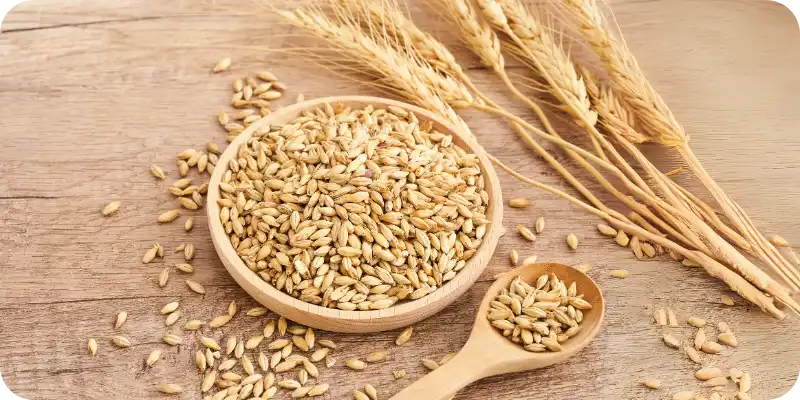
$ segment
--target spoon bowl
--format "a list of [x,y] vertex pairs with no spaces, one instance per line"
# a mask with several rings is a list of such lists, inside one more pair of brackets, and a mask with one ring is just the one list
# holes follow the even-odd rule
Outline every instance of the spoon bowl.
[[[390,400],[412,400],[424,398],[428,400],[442,400],[448,398],[467,385],[485,377],[542,368],[567,360],[589,344],[597,335],[601,327],[604,314],[604,301],[600,289],[593,280],[583,273],[564,264],[549,262],[542,262],[519,267],[506,273],[495,281],[481,302],[473,329],[467,342],[460,352],[446,364],[433,371],[396,395]],[[554,274],[567,284],[576,283],[578,292],[584,294],[584,299],[592,305],[591,309],[585,310],[580,332],[562,343],[562,350],[558,352],[530,352],[502,335],[500,331],[493,327],[487,317],[491,301],[518,276],[525,282],[532,283],[542,274]]]

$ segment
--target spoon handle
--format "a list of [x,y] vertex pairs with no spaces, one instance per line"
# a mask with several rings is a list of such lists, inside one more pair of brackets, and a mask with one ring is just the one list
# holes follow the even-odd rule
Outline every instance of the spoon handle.
[[462,350],[452,359],[415,382],[394,396],[389,400],[446,400],[452,397],[457,392],[471,383],[485,377],[489,361],[477,354]]

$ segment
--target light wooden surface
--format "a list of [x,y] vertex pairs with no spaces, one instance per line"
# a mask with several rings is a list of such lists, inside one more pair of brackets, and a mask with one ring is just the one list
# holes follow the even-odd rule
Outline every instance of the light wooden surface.
[[[605,306],[601,290],[593,280],[581,272],[564,264],[553,262],[538,262],[517,267],[497,279],[487,290],[480,304],[475,322],[468,339],[462,350],[451,360],[436,369],[391,398],[391,400],[415,400],[419,399],[440,400],[448,399],[455,393],[470,383],[485,377],[542,369],[563,362],[576,354],[592,342],[602,328]],[[521,346],[498,334],[497,330],[486,317],[491,307],[490,303],[494,302],[501,291],[508,288],[512,281],[519,277],[524,282],[535,283],[540,276],[555,274],[567,285],[575,284],[578,292],[593,308],[582,311],[584,316],[580,325],[580,331],[562,344],[562,350],[557,352],[548,351],[536,353],[526,351]]]
[[485,189],[490,199],[485,214],[487,219],[495,223],[489,225],[481,245],[459,273],[438,290],[418,300],[404,302],[382,310],[360,311],[348,311],[318,306],[292,297],[274,287],[248,268],[231,245],[230,239],[219,219],[220,208],[216,201],[221,197],[219,186],[226,172],[225,168],[216,169],[210,179],[207,200],[207,213],[212,241],[223,264],[237,283],[257,301],[287,318],[310,327],[338,332],[354,333],[375,332],[403,328],[437,313],[463,295],[481,275],[490,262],[502,233],[503,204],[500,183],[493,167],[482,148],[470,137],[440,116],[424,109],[405,103],[373,96],[335,96],[312,99],[281,109],[249,125],[229,146],[219,159],[216,165],[225,166],[238,158],[239,148],[250,140],[255,132],[265,126],[288,124],[302,112],[323,109],[325,104],[342,104],[353,109],[362,109],[368,106],[376,108],[399,107],[414,113],[421,123],[430,122],[435,130],[453,136],[454,144],[477,156],[483,175]]
[[[200,382],[190,359],[194,345],[165,349],[165,359],[148,371],[142,362],[165,330],[158,309],[169,301],[181,299],[186,315],[202,319],[221,314],[231,299],[245,308],[255,305],[230,277],[215,255],[202,211],[197,212],[195,232],[186,235],[179,224],[157,226],[154,217],[174,204],[163,183],[155,182],[146,169],[151,162],[166,167],[169,183],[177,176],[174,155],[188,147],[201,147],[209,140],[224,141],[212,115],[227,105],[232,77],[268,67],[290,85],[289,98],[303,91],[306,97],[377,93],[319,69],[300,56],[256,50],[254,46],[279,48],[299,32],[255,13],[259,8],[247,0],[229,0],[224,10],[202,1],[108,0],[32,0],[15,8],[2,23],[0,58],[0,286],[0,373],[11,390],[29,399],[155,398],[152,385],[166,380],[197,388]],[[392,343],[397,332],[359,335],[329,335],[341,345],[338,367],[322,371],[322,379],[333,385],[326,398],[340,399],[369,381],[387,398],[424,374],[419,358],[437,358],[459,349],[466,340],[481,298],[496,273],[508,270],[510,249],[570,264],[589,262],[607,300],[607,321],[597,340],[568,362],[539,371],[484,379],[461,392],[456,399],[625,398],[663,399],[676,390],[698,388],[690,362],[663,345],[650,317],[653,306],[673,306],[682,322],[689,314],[728,322],[740,341],[740,349],[705,359],[723,368],[736,367],[753,373],[755,399],[771,399],[783,394],[797,381],[800,359],[797,316],[781,323],[746,305],[724,308],[716,304],[725,287],[697,270],[666,261],[641,262],[595,232],[593,217],[500,174],[504,197],[528,196],[536,200],[533,209],[506,211],[506,228],[545,216],[548,227],[532,247],[515,235],[507,233],[482,278],[466,295],[437,315],[417,324],[410,344],[398,349]],[[614,1],[617,18],[644,70],[692,136],[692,145],[709,170],[767,234],[779,233],[800,244],[800,157],[800,117],[796,110],[800,53],[797,22],[786,8],[768,1]],[[467,113],[468,121],[487,150],[517,169],[552,184],[561,185],[560,179],[526,149],[507,126],[486,116]],[[141,255],[156,240],[169,249],[184,241],[196,244],[195,279],[207,287],[206,299],[188,292],[176,276],[164,290],[157,287],[155,278],[164,264],[180,260],[169,251],[163,262],[142,266]],[[510,103],[496,80],[463,50],[459,57],[488,94],[524,112],[518,104]],[[363,372],[350,372],[340,362],[379,348],[389,348],[391,360]],[[126,350],[112,349],[107,341],[115,311],[126,310],[130,315],[124,331],[136,345]],[[456,46],[450,30],[417,6],[412,9],[420,24]],[[235,60],[233,72],[212,77],[209,70],[217,60],[229,54]],[[255,334],[264,321],[239,316],[232,330]],[[657,147],[649,147],[665,170],[678,166],[676,158]],[[649,393],[635,383],[643,378],[662,378],[665,390]],[[124,201],[118,215],[103,219],[98,210],[114,198]],[[96,337],[101,347],[96,359],[84,355],[87,338]],[[633,272],[627,280],[613,280],[607,271],[623,267]],[[582,240],[577,251],[569,251],[564,238],[572,231]],[[395,381],[390,371],[405,368],[409,377]],[[673,333],[686,339],[692,331],[683,325]],[[180,398],[199,399],[194,393]]]

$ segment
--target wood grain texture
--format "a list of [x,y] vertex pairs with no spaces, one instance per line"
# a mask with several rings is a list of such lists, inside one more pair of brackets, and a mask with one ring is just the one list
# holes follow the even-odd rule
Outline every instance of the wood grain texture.
[[[180,300],[189,318],[207,318],[224,313],[228,301],[236,299],[242,309],[255,305],[227,274],[214,252],[202,210],[197,212],[194,233],[186,234],[179,223],[157,226],[155,216],[175,205],[164,187],[177,177],[174,155],[188,147],[202,147],[209,139],[224,142],[212,115],[226,106],[232,78],[268,67],[290,85],[289,99],[303,92],[307,98],[377,92],[321,70],[293,55],[262,50],[305,42],[298,31],[256,14],[260,8],[248,0],[234,0],[213,4],[182,0],[75,1],[31,0],[15,8],[3,21],[0,36],[0,123],[4,145],[0,149],[0,306],[0,373],[13,392],[30,399],[158,398],[151,387],[165,380],[196,388],[200,383],[190,360],[196,343],[164,349],[165,360],[146,371],[143,360],[166,330],[158,310],[169,301]],[[565,263],[590,263],[607,300],[607,321],[597,340],[568,362],[539,371],[484,379],[461,392],[456,399],[541,399],[539,388],[546,388],[548,398],[663,399],[668,392],[700,387],[692,375],[695,366],[660,342],[660,332],[649,322],[653,307],[671,306],[683,322],[690,314],[728,322],[740,341],[740,349],[705,359],[723,368],[736,367],[753,373],[755,399],[775,399],[795,384],[800,368],[800,343],[794,340],[798,317],[781,323],[746,305],[724,308],[716,303],[726,288],[699,271],[666,261],[641,262],[594,231],[595,218],[500,174],[504,197],[528,196],[536,201],[531,209],[506,211],[505,226],[532,225],[537,216],[545,216],[548,226],[533,246],[507,233],[482,278],[467,294],[437,315],[417,324],[410,344],[398,349],[392,343],[397,332],[360,335],[326,335],[341,344],[338,366],[321,374],[333,386],[327,398],[340,399],[367,381],[388,397],[424,374],[419,358],[437,358],[459,349],[466,340],[479,302],[495,274],[507,270],[510,249]],[[800,188],[797,177],[800,172],[800,119],[795,106],[800,84],[795,75],[800,56],[797,21],[785,7],[766,1],[621,0],[614,3],[617,18],[644,70],[692,137],[692,147],[717,180],[767,234],[780,233],[791,242],[800,244]],[[507,126],[482,114],[464,113],[485,149],[529,176],[562,187],[561,180],[527,149]],[[187,291],[176,273],[164,290],[155,285],[160,269],[181,259],[169,251],[165,260],[142,266],[141,255],[156,240],[169,249],[185,241],[197,245],[194,278],[208,288],[205,298]],[[466,51],[456,52],[480,87],[513,110],[528,115]],[[390,349],[390,360],[367,372],[352,372],[341,366],[341,360],[366,354],[378,348]],[[135,343],[131,349],[113,349],[108,342],[115,311],[130,313],[123,332]],[[411,9],[421,26],[458,45],[446,27],[416,2]],[[257,332],[265,320],[237,317],[232,325],[214,333]],[[646,148],[666,171],[678,165],[676,156],[653,145]],[[235,60],[231,73],[212,76],[209,69],[224,55]],[[661,378],[666,389],[647,393],[635,382],[644,378]],[[104,219],[98,210],[114,198],[124,202],[118,214]],[[150,163],[161,164],[170,175],[165,183],[154,181],[147,169]],[[84,355],[87,338],[95,337],[101,346],[96,359]],[[564,238],[572,231],[582,240],[576,252],[567,249]],[[632,275],[626,280],[611,279],[609,269],[628,268]],[[409,377],[395,381],[390,371],[405,368]],[[692,331],[684,324],[673,333],[687,339]],[[680,176],[682,183],[699,192],[697,183]],[[200,399],[189,392],[180,398]]]

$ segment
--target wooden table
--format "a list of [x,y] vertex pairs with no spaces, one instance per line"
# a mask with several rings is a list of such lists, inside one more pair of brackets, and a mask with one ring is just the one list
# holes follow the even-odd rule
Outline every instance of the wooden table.
[[[287,98],[302,92],[307,98],[339,94],[375,94],[374,90],[322,71],[297,55],[264,51],[266,47],[278,48],[301,32],[278,23],[251,1],[237,0],[212,7],[211,2],[138,0],[116,2],[31,0],[15,8],[3,22],[0,38],[0,122],[3,139],[0,155],[0,373],[13,392],[30,399],[154,398],[153,384],[169,381],[196,389],[200,381],[191,361],[196,339],[187,339],[187,346],[167,348],[158,339],[165,329],[158,311],[168,301],[180,300],[185,314],[196,319],[222,314],[231,299],[245,309],[255,305],[227,274],[212,249],[203,212],[197,212],[194,232],[186,234],[178,223],[157,226],[154,216],[175,205],[164,186],[176,178],[175,154],[188,147],[203,147],[208,140],[225,142],[212,115],[226,107],[232,78],[263,69],[274,71],[290,86]],[[351,390],[372,382],[385,399],[425,373],[419,358],[437,358],[458,350],[467,338],[476,306],[494,275],[509,268],[509,251],[570,263],[589,263],[609,302],[606,326],[596,341],[571,361],[547,370],[486,379],[463,390],[457,399],[664,398],[674,391],[700,387],[693,377],[694,364],[661,343],[661,332],[650,322],[653,306],[674,308],[683,322],[690,314],[728,322],[742,344],[740,348],[706,360],[723,368],[735,367],[752,372],[755,399],[772,399],[785,393],[796,381],[800,363],[797,317],[781,323],[744,304],[725,308],[717,304],[726,287],[699,271],[665,260],[641,262],[595,232],[596,218],[501,174],[505,197],[533,197],[533,208],[506,211],[506,228],[546,216],[547,228],[532,247],[513,234],[507,234],[481,280],[461,299],[436,316],[417,324],[411,344],[399,349],[392,344],[397,332],[358,335],[318,334],[340,343],[337,367],[323,371],[323,380],[333,384],[327,398],[348,398]],[[617,17],[645,71],[691,135],[693,147],[718,180],[768,234],[779,233],[800,244],[800,157],[800,117],[796,111],[800,54],[796,19],[783,6],[765,1],[626,1],[614,5]],[[562,187],[561,179],[530,153],[505,125],[484,115],[465,114],[486,149],[530,176]],[[155,281],[162,266],[180,260],[171,250],[180,243],[196,244],[195,278],[209,290],[204,301],[187,290],[177,276],[162,290]],[[482,88],[523,114],[521,106],[510,101],[495,78],[462,49],[459,57]],[[392,360],[358,373],[343,368],[342,360],[383,348],[389,349]],[[115,311],[125,310],[131,315],[123,331],[135,343],[131,349],[115,349],[108,343]],[[257,333],[264,320],[238,316],[226,331]],[[458,44],[443,25],[414,7],[419,24]],[[156,241],[168,248],[164,260],[143,266],[141,256]],[[658,147],[647,147],[665,170],[679,165],[674,155]],[[217,60],[228,55],[234,59],[233,72],[212,76],[209,71]],[[165,358],[149,371],[142,363],[151,348],[164,347]],[[151,162],[164,166],[169,175],[167,183],[156,182],[147,171]],[[644,378],[661,378],[666,389],[649,393],[636,382]],[[99,210],[112,199],[124,203],[118,214],[104,219]],[[95,359],[85,355],[86,339],[96,337],[101,347]],[[608,270],[625,267],[633,273],[627,280],[611,280]],[[569,251],[563,238],[572,231],[582,240],[577,251]],[[672,332],[686,339],[693,331],[684,324]],[[405,368],[409,377],[395,381],[390,372]],[[698,185],[684,174],[677,178],[698,191]],[[180,398],[199,399],[194,389]]]

